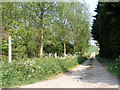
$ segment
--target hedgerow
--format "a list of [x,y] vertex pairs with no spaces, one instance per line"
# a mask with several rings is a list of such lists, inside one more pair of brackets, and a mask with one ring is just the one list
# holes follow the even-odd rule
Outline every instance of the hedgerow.
[[2,68],[2,86],[3,88],[14,87],[19,85],[23,85],[32,83],[43,80],[47,79],[52,76],[55,75],[57,75],[59,73],[65,72],[72,68],[73,67],[79,64],[79,62],[81,63],[85,61],[87,59],[85,58],[77,58],[79,57],[70,58],[66,57],[68,58],[36,58],[24,60],[20,60],[18,61],[14,60],[11,64],[9,64],[6,62],[5,62],[1,64]]

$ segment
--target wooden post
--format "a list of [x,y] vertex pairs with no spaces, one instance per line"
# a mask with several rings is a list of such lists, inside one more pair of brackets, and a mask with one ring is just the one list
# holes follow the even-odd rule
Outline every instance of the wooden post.
[[8,46],[9,51],[8,49],[8,63],[11,63],[11,52],[12,54],[11,45],[11,36],[9,36],[8,41],[9,45]]

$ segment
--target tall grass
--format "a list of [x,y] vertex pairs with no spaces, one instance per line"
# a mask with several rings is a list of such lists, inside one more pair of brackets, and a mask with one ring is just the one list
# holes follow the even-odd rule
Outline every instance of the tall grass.
[[5,62],[0,64],[2,65],[2,87],[4,88],[13,87],[19,85],[23,85],[32,83],[43,80],[47,79],[52,76],[61,73],[65,72],[72,68],[80,63],[84,62],[84,61],[88,59],[85,58],[75,57],[73,58],[63,58],[65,59],[61,58],[62,59],[58,58],[37,58],[24,60],[14,61],[13,60],[12,64],[9,64]]

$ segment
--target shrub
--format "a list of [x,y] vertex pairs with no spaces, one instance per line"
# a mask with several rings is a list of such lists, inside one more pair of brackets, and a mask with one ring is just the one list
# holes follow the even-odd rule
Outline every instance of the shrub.
[[7,62],[2,63],[2,87],[6,88],[11,87],[18,85],[28,84],[31,83],[36,82],[42,80],[48,79],[48,77],[55,75],[59,73],[68,71],[71,68],[85,61],[85,58],[79,58],[76,57],[72,58],[66,58],[62,59],[58,58],[54,59],[56,58],[36,58],[24,60],[20,60],[18,61],[14,60],[11,64],[5,63]]
[[85,57],[80,57],[79,55],[78,60],[79,65],[80,64],[87,60],[87,58]]

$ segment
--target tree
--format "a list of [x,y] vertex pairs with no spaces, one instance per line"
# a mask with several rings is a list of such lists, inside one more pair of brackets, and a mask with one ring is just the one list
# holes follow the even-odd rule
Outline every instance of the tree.
[[[29,3],[25,4],[25,8],[26,6],[28,8],[28,12],[29,14],[28,18],[31,19],[33,19],[32,24],[36,26],[34,27],[38,27],[36,28],[40,30],[39,33],[40,39],[39,37],[40,41],[40,57],[44,56],[43,55],[43,48],[44,44],[43,46],[44,40],[44,33],[47,26],[46,25],[46,21],[45,23],[46,19],[50,19],[46,17],[49,17],[50,16],[49,13],[50,10],[53,10],[51,8],[53,7],[54,3],[50,2],[51,3],[43,2],[38,2],[40,3],[36,2],[38,3],[31,3],[27,4]],[[29,11],[31,11],[31,15],[29,12]]]
[[120,36],[119,29],[120,28],[118,24],[120,23],[119,20],[119,16],[120,16],[118,12],[120,11],[119,9],[120,7],[120,3],[108,2],[102,2],[98,4],[96,12],[99,13],[94,17],[96,17],[96,21],[95,19],[94,22],[92,32],[94,39],[98,41],[100,46],[100,52],[99,56],[112,59],[113,60],[117,58],[120,54],[119,49],[120,49],[119,45],[120,39],[118,37]]
[[71,3],[71,5],[75,8],[71,10],[69,19],[68,19],[70,23],[71,33],[72,35],[72,39],[74,43],[74,54],[76,51],[80,52],[84,52],[82,51],[86,48],[83,47],[87,47],[85,46],[89,44],[88,43],[90,36],[90,28],[89,30],[90,25],[89,22],[90,24],[89,20],[90,21],[88,9],[86,4],[85,6],[85,3]]
[[[2,10],[3,15],[2,18],[3,32],[9,32],[5,34],[2,36],[6,37],[6,35],[12,35],[13,41],[14,41],[12,45],[13,46],[14,58],[21,57],[22,59],[25,55],[28,57],[38,57],[38,56],[42,57],[43,55],[43,51],[48,53],[53,53],[57,52],[61,55],[63,52],[65,57],[67,53],[72,53],[73,45],[74,43],[74,52],[78,51],[80,52],[84,51],[83,47],[84,48],[87,46],[90,34],[89,25],[89,20],[88,18],[89,16],[87,12],[87,7],[82,2],[78,3],[68,2],[64,3],[60,2],[14,2],[8,3],[10,2],[6,2],[2,4],[3,9]],[[6,42],[3,44],[4,51],[7,53],[7,49],[5,44]],[[4,40],[7,41],[7,38]]]

